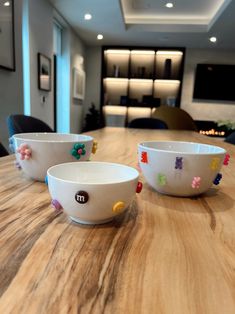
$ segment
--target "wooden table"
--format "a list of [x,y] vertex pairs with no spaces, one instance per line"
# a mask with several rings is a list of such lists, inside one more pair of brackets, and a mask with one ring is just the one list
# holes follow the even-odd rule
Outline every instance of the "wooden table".
[[185,140],[216,144],[225,147],[231,155],[230,164],[222,169],[223,179],[218,187],[213,187],[203,196],[191,198],[179,198],[162,195],[152,190],[140,174],[140,178],[144,185],[142,192],[136,196],[135,200],[126,213],[109,224],[97,226],[88,226],[76,224],[70,221],[64,213],[56,216],[50,204],[50,198],[47,187],[44,183],[34,182],[27,178],[13,166],[14,156],[0,158],[0,165],[0,313],[48,313],[122,313],[126,314],[149,313],[164,313],[235,314],[235,308],[235,171],[235,146],[188,131],[144,130],[117,128],[106,128],[89,133],[99,141],[99,149],[92,159],[122,163],[137,167],[137,143],[144,140]]

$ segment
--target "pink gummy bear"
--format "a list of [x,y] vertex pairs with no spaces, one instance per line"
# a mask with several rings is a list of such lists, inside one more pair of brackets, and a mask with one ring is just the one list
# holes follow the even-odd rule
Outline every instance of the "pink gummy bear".
[[192,186],[191,184],[192,188],[197,188],[197,190],[200,186],[201,181],[201,177],[194,177],[192,181]]

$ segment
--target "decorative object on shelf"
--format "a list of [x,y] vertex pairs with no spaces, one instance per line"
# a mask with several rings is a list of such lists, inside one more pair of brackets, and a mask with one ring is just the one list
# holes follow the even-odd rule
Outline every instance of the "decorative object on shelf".
[[143,95],[142,102],[142,104],[148,106],[152,106],[153,104],[153,96],[151,95]]
[[83,100],[85,95],[85,72],[80,68],[74,68],[73,71],[73,98]]
[[161,98],[154,97],[153,100],[153,107],[159,107],[161,104]]
[[49,91],[51,90],[51,59],[46,56],[40,53],[38,53],[38,87],[40,90]]
[[129,101],[130,105],[133,106],[138,106],[138,100],[136,99],[130,98]]
[[174,97],[168,96],[166,99],[166,104],[171,107],[175,107],[176,105],[176,97]]
[[0,26],[0,68],[11,71],[15,71],[15,53],[14,48],[15,50],[14,39],[14,0],[9,0],[8,2],[8,6],[4,5],[1,3]]
[[85,118],[85,125],[83,131],[84,132],[99,129],[101,126],[101,119],[99,111],[96,108],[94,103],[91,103],[91,105]]
[[121,96],[120,99],[120,105],[127,106],[128,104],[128,96]]
[[165,60],[164,68],[164,72],[163,77],[165,79],[169,79],[171,78],[172,64],[172,60],[168,58]]
[[115,77],[119,77],[120,75],[120,67],[117,65],[113,65],[113,76]]
[[146,73],[146,68],[143,66],[139,66],[141,67],[138,67],[137,73],[137,77],[141,78],[145,78],[146,76],[145,77]]
[[142,104],[140,104],[148,107],[159,107],[160,105],[161,99],[159,98],[154,97],[150,95],[143,95]]

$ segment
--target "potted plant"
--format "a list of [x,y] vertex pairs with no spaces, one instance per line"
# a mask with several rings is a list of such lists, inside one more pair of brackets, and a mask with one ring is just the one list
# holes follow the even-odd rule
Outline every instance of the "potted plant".
[[221,131],[224,131],[226,135],[227,136],[233,132],[234,130],[235,132],[235,122],[230,120],[219,120],[218,119],[217,124]]
[[101,120],[100,113],[96,108],[94,103],[91,103],[91,105],[85,118],[85,125],[83,129],[84,133],[85,132],[98,129],[101,127]]

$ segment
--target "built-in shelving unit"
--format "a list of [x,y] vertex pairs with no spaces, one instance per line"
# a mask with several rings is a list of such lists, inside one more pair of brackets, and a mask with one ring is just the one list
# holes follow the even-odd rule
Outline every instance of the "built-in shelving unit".
[[183,74],[184,54],[184,48],[145,48],[108,47],[104,47],[102,57],[103,70],[102,75],[101,102],[102,106],[121,106],[132,107],[140,108],[145,107],[150,109],[157,106],[162,105],[180,106],[181,90]]

